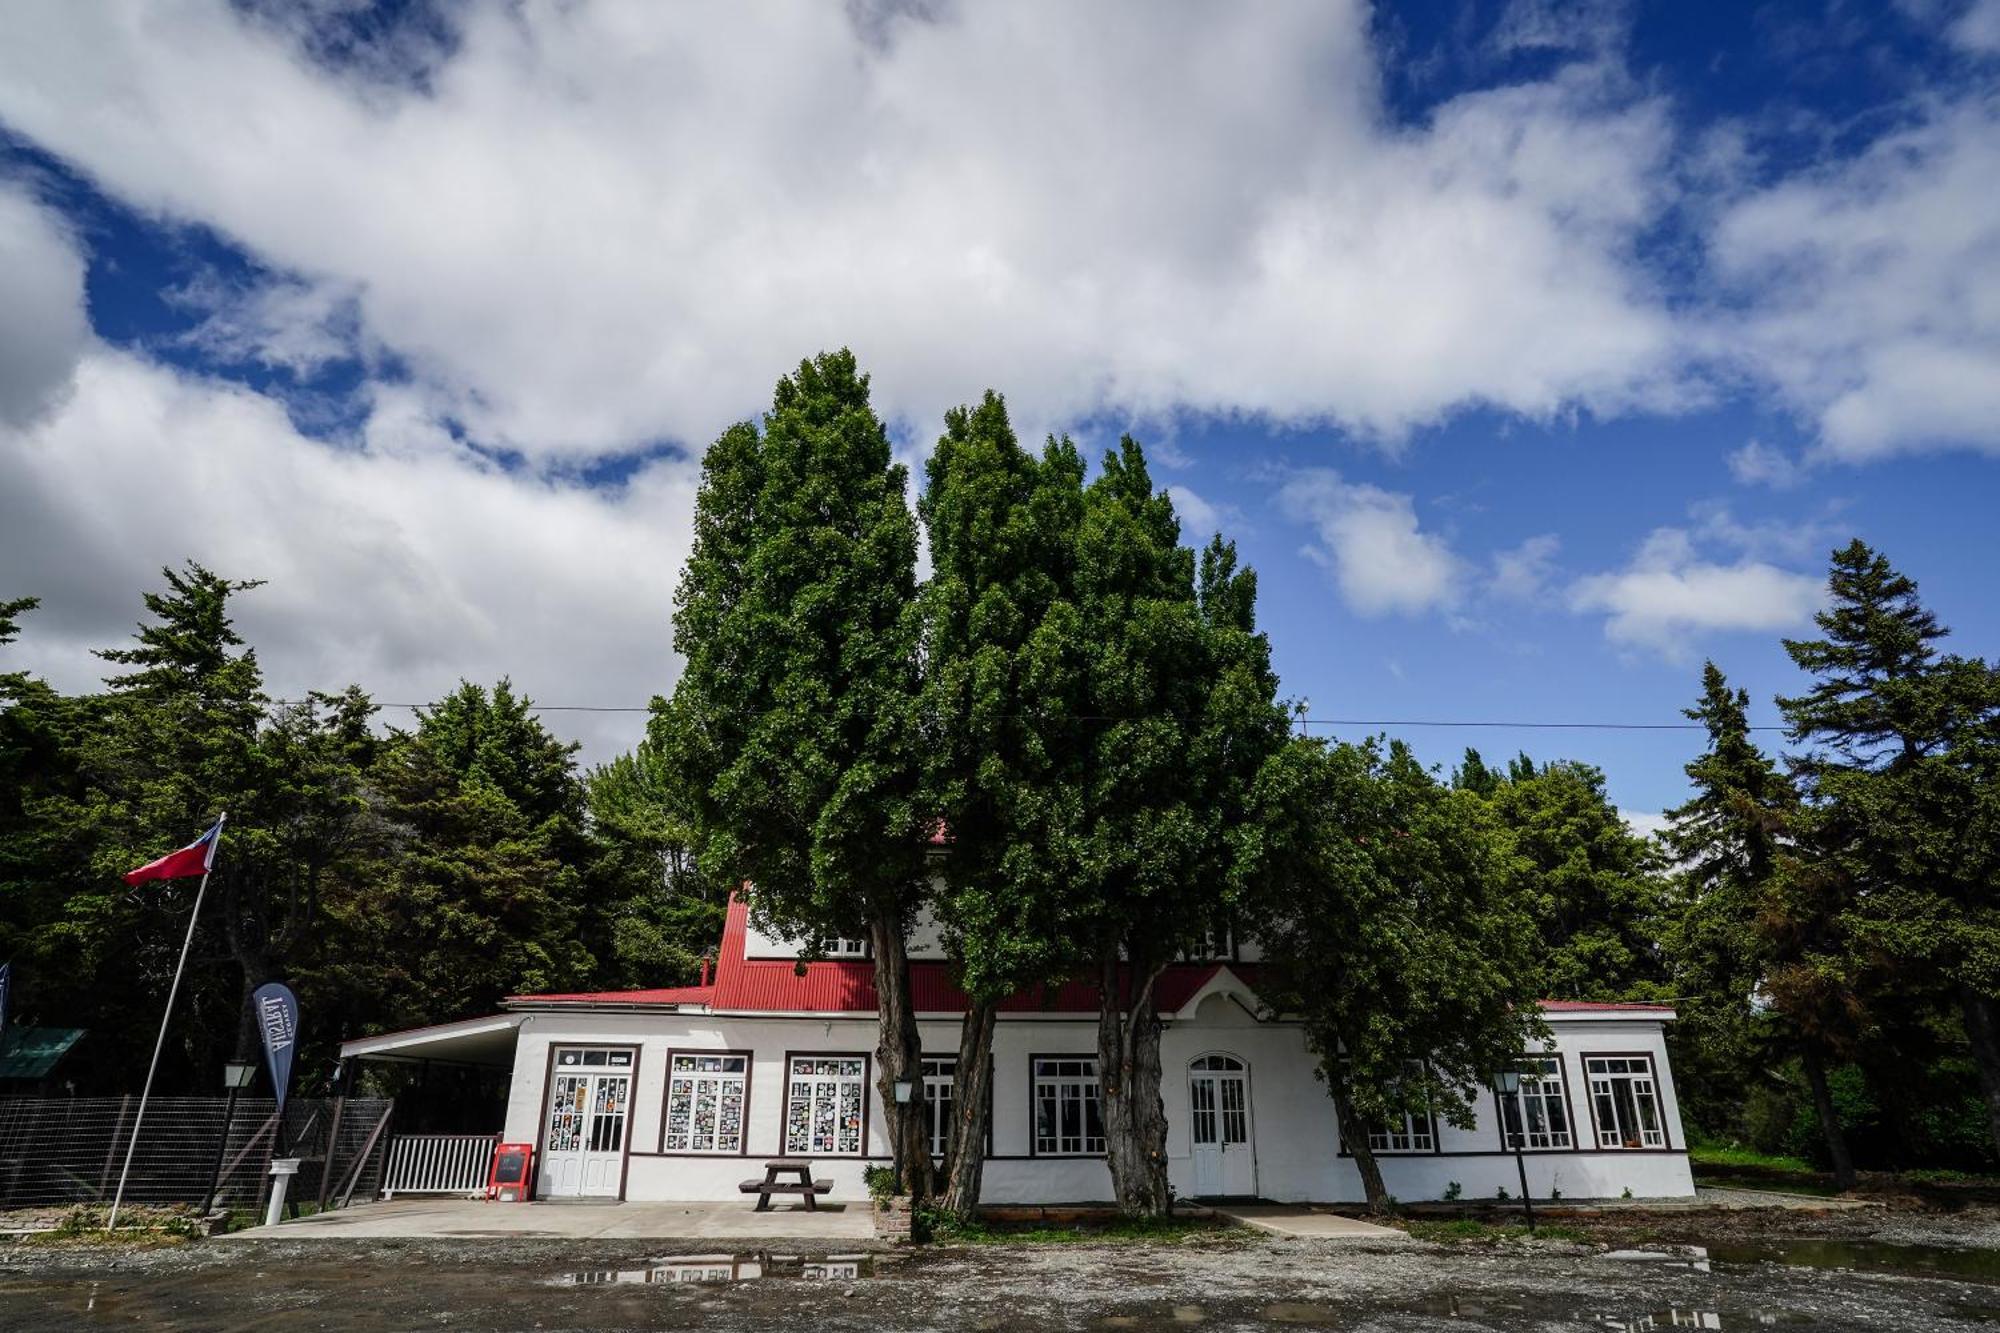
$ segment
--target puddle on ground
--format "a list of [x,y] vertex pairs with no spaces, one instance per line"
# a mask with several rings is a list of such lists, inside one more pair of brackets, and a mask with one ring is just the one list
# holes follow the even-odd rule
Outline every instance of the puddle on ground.
[[1708,1247],[1708,1255],[1714,1262],[1732,1264],[1774,1263],[1807,1267],[1937,1277],[2000,1283],[2000,1249],[1971,1249],[1876,1242],[1811,1239],[1790,1239],[1751,1244],[1727,1244]]
[[640,1268],[574,1270],[549,1279],[550,1285],[579,1287],[642,1284],[731,1283],[771,1278],[814,1281],[854,1280],[874,1276],[880,1256],[860,1254],[808,1257],[759,1252],[746,1254],[668,1256],[649,1260]]

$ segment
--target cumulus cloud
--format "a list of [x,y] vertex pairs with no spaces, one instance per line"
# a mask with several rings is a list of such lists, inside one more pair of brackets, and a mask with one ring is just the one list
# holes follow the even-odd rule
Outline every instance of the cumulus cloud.
[[1543,597],[1555,572],[1555,557],[1560,548],[1560,539],[1552,534],[1541,534],[1527,539],[1515,547],[1493,554],[1487,588],[1492,596],[1515,602],[1536,602]]
[[1732,476],[1741,484],[1766,486],[1776,490],[1787,490],[1797,486],[1804,476],[1800,463],[1786,452],[1753,439],[1728,455],[1727,463]]
[[[30,6],[11,16],[0,52],[0,121],[143,210],[214,226],[276,270],[352,300],[359,338],[379,339],[476,437],[541,458],[586,455],[662,438],[702,442],[765,396],[776,372],[823,346],[848,343],[876,373],[883,406],[923,431],[992,381],[1059,421],[1096,411],[1238,410],[1392,437],[1472,403],[1538,416],[1678,402],[1681,360],[1673,321],[1633,260],[1635,240],[1657,214],[1672,137],[1664,106],[1600,59],[1576,60],[1539,81],[1470,92],[1437,106],[1424,127],[1396,127],[1383,115],[1364,5],[982,5],[805,7],[617,5],[450,6],[451,39],[332,65],[288,23],[226,0],[168,0],[156,5]],[[276,299],[246,312],[324,331],[311,304]]]
[[1974,0],[1953,23],[1947,32],[1950,40],[1965,50],[1985,55],[2000,53],[2000,0]]
[[1615,645],[1655,651],[1676,662],[1690,657],[1695,636],[1714,631],[1776,632],[1802,626],[1825,599],[1824,581],[1784,569],[1746,554],[1727,564],[1702,557],[1689,530],[1665,526],[1650,533],[1626,569],[1582,577],[1570,587],[1570,605],[1578,613],[1605,613],[1605,634]]
[[1821,449],[1833,457],[1856,462],[1931,447],[1969,447],[2000,454],[2000,225],[1990,199],[2000,172],[2000,96],[1989,92],[1929,103],[1915,124],[1883,136],[1859,155],[1793,176],[1742,198],[1720,212],[1710,244],[1717,277],[1744,313],[1717,330],[1718,348],[1770,382],[1816,426]]
[[24,424],[45,412],[65,390],[89,335],[82,295],[83,261],[61,221],[38,203],[23,185],[0,179],[0,427]]
[[1197,547],[1205,545],[1212,536],[1229,528],[1237,516],[1232,507],[1211,502],[1185,485],[1175,484],[1166,488],[1180,520],[1183,543]]
[[1366,484],[1348,483],[1330,469],[1304,469],[1289,476],[1278,495],[1280,509],[1287,517],[1312,525],[1319,540],[1303,548],[1304,555],[1331,572],[1346,603],[1361,615],[1410,614],[1452,607],[1459,598],[1465,567],[1445,539],[1420,528],[1411,497]]

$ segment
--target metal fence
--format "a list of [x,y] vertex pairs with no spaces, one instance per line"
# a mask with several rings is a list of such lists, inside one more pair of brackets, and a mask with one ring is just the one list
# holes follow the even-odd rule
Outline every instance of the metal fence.
[[[339,1204],[354,1194],[371,1199],[380,1185],[393,1101],[373,1098],[293,1099],[287,1103],[280,1154],[274,1101],[269,1098],[239,1098],[225,1128],[226,1099],[218,1097],[155,1097],[148,1102],[124,1196],[132,1203],[200,1203],[219,1174],[218,1203],[254,1206],[265,1188],[270,1160],[275,1154],[303,1159],[290,1193],[294,1200]],[[0,1098],[0,1208],[107,1202],[113,1197],[137,1117],[137,1096],[101,1098]]]
[[400,1194],[481,1194],[487,1183],[494,1151],[500,1140],[500,1134],[487,1135],[399,1135],[393,1139],[381,1188],[384,1199]]

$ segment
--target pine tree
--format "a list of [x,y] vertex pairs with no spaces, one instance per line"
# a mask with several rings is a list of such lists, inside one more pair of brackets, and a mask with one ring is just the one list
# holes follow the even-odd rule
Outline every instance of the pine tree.
[[2000,671],[1983,661],[1938,652],[1947,630],[1921,602],[1916,584],[1859,539],[1832,554],[1828,606],[1815,617],[1821,638],[1785,641],[1790,656],[1815,682],[1804,695],[1779,699],[1793,743],[1806,747],[1793,762],[1813,801],[1816,837],[1828,862],[1821,874],[1846,889],[1837,907],[1852,953],[1894,962],[1888,990],[1908,1005],[1922,1005],[1940,983],[1952,991],[1980,1078],[1994,1143],[2000,1147],[2000,836],[2000,800],[1993,779],[2000,768]]
[[1826,1081],[1827,1057],[1848,1044],[1836,1037],[1848,999],[1838,982],[1845,970],[1831,966],[1814,921],[1813,869],[1802,863],[1795,832],[1802,813],[1796,786],[1750,739],[1747,692],[1730,688],[1722,672],[1711,662],[1704,665],[1702,698],[1684,714],[1705,727],[1709,746],[1685,767],[1695,795],[1668,813],[1667,844],[1675,858],[1680,896],[1670,940],[1685,1033],[1676,1033],[1684,1102],[1699,1099],[1702,1080],[1721,1071],[1730,1097],[1742,1096],[1741,1071],[1779,1051],[1800,1056],[1839,1188],[1852,1188],[1853,1163]]

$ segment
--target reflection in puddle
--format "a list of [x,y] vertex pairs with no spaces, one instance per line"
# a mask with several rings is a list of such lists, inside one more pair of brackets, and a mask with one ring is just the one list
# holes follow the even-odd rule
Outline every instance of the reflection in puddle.
[[1754,1244],[1715,1245],[1710,1252],[1715,1261],[1734,1264],[1773,1263],[1820,1268],[1946,1276],[2000,1282],[2000,1251],[1875,1242],[1813,1239],[1787,1239]]
[[668,1256],[650,1261],[641,1268],[578,1270],[556,1276],[550,1283],[561,1286],[586,1286],[642,1284],[727,1283],[772,1278],[830,1281],[853,1280],[874,1275],[874,1256],[858,1254],[809,1259],[795,1255],[777,1255],[763,1252],[741,1255]]
[[[1671,1309],[1661,1312],[1636,1316],[1598,1316],[1598,1326],[1606,1330],[1616,1330],[1620,1333],[1651,1333],[1655,1330],[1679,1328],[1721,1330],[1734,1325],[1726,1325],[1718,1312]],[[1776,1322],[1768,1319],[1760,1321],[1765,1323]]]

